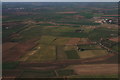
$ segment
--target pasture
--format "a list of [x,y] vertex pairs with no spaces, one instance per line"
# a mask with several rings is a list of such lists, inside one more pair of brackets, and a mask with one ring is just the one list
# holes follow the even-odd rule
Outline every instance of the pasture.
[[55,46],[41,45],[40,44],[40,49],[26,60],[28,62],[42,62],[49,61],[47,62],[51,61],[54,61],[56,58]]

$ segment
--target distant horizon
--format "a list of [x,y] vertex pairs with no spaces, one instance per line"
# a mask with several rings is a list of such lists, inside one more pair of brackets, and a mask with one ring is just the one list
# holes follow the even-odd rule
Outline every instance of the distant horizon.
[[119,2],[119,0],[73,0],[75,1],[71,0],[16,0],[18,1],[14,0],[1,0],[1,2]]
[[[86,2],[81,2],[81,3],[86,3]],[[58,3],[62,3],[62,2],[58,2]],[[88,3],[92,3],[92,2],[88,2]],[[16,1],[16,2],[19,2],[19,1]],[[33,2],[33,1],[30,1],[30,2]],[[105,2],[105,3],[108,3],[108,2]],[[1,1],[3,3],[3,1]],[[6,2],[8,2],[7,0]],[[28,1],[26,1],[27,3]],[[20,2],[21,4],[22,2]],[[115,1],[114,3],[116,3]],[[9,2],[12,3],[9,1]],[[52,3],[52,2],[49,2]],[[100,2],[97,2],[100,3]],[[5,1],[4,1],[5,2]],[[15,1],[14,1],[15,2]],[[24,1],[25,2],[25,1]],[[35,2],[35,1],[34,1]],[[112,1],[111,1],[112,2]],[[57,3],[57,2],[56,3]],[[71,2],[72,3],[72,2]],[[101,2],[102,3],[102,2]],[[103,2],[104,3],[104,2]]]

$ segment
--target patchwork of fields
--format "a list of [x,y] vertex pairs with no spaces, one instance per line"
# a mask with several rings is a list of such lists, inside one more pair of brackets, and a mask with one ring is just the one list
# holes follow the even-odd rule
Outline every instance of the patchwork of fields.
[[[96,44],[91,43],[87,38],[70,38],[62,37],[46,36],[41,36],[41,38],[37,41],[36,42],[38,43],[37,46],[27,53],[27,55],[21,57],[20,61],[23,61],[21,60],[28,62],[47,62],[54,61],[59,60],[57,61],[64,60],[79,59],[93,58],[108,55],[106,54],[110,54],[105,49],[101,48],[102,47]],[[83,51],[78,50],[78,48],[82,49],[86,49]],[[27,60],[26,58],[27,56]]]
[[[118,40],[119,35],[118,27],[116,23],[107,23],[102,22],[103,15],[111,15],[115,14],[117,10],[116,3],[60,3],[56,3],[19,3],[17,4],[3,3],[3,28],[2,26],[3,34],[3,71],[3,77],[6,78],[12,77],[13,78],[46,78],[44,77],[51,78],[75,78],[79,77],[83,78],[88,77],[117,77],[117,64],[118,60],[119,50],[118,46],[120,44]],[[117,20],[115,17],[113,19]],[[89,74],[93,73],[93,75]]]

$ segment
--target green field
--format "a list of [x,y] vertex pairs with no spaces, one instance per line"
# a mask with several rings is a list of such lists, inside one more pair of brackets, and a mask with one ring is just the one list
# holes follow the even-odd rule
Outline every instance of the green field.
[[56,45],[64,45],[68,42],[70,38],[63,37],[59,37],[51,44]]
[[2,63],[2,69],[16,69],[19,64],[19,62],[17,61],[15,62],[6,62]]
[[48,45],[53,44],[51,43],[57,39],[57,38],[53,36],[42,36],[39,41],[39,43]]
[[56,70],[56,72],[57,72],[59,76],[67,76],[75,74],[74,73],[74,71],[70,69],[66,69],[62,70]]
[[55,77],[56,76],[54,72],[51,70],[45,71],[41,71],[29,70],[31,71],[27,70],[29,71],[24,71],[20,77],[21,78],[38,78],[43,77],[41,78],[50,77]]
[[67,55],[65,53],[64,46],[56,46],[56,48],[57,60],[66,60],[67,59]]
[[[75,2],[69,3],[71,2],[58,2],[60,3],[52,2],[53,3],[45,2],[40,2],[36,3],[32,2],[24,2],[18,3],[10,2],[12,3],[4,2],[2,4],[3,13],[2,18],[2,39],[3,43],[2,48],[3,46],[3,65],[2,63],[3,71],[3,78],[6,77],[19,78],[17,77],[24,78],[52,78],[62,78],[68,80],[72,80],[69,78],[79,78],[105,78],[109,77],[113,78],[116,77],[116,74],[107,75],[106,72],[102,75],[96,75],[98,69],[100,71],[104,69],[107,71],[108,67],[112,70],[115,68],[115,63],[119,62],[117,61],[119,50],[119,46],[120,42],[110,40],[110,39],[119,37],[120,32],[118,28],[118,20],[116,15],[118,15],[118,3],[116,2],[96,3],[98,2],[81,2],[79,3]],[[109,64],[106,69],[104,65],[101,70],[99,65],[97,66],[99,67],[93,66],[91,70],[89,73],[92,74],[92,70],[95,75],[84,75],[87,71],[81,73],[78,71],[82,70],[86,70],[90,68],[88,65],[80,67],[87,63],[95,63],[110,63],[114,64],[109,67]],[[102,61],[96,59],[100,57],[106,58]],[[13,71],[20,70],[19,76],[18,74]],[[76,64],[81,66],[72,68]],[[114,21],[112,23],[108,22],[109,19]],[[27,64],[36,64],[35,65],[30,66]],[[11,73],[15,74],[18,76],[13,76]],[[112,73],[116,73],[113,71],[109,71]],[[48,62],[48,66],[46,65]],[[37,67],[36,65],[39,64]]]
[[56,59],[56,55],[55,46],[41,45],[40,44],[40,49],[26,60],[28,62],[41,62],[50,61],[54,61]]
[[79,59],[80,58],[78,54],[75,50],[71,50],[69,51],[65,51],[68,58],[69,59]]
[[79,52],[79,55],[81,59],[90,58],[92,58],[106,55],[109,53],[105,50],[85,50],[87,51],[83,51]]
[[105,79],[109,78],[109,80],[116,80],[118,78],[118,74],[113,74],[109,75],[78,75],[70,76],[68,77],[72,79],[68,79],[71,80],[76,80],[72,78],[99,78],[101,80],[103,80],[101,78],[107,78]]
[[103,56],[108,54],[107,50],[103,49],[98,45],[78,45],[79,48],[84,49],[83,51],[78,51],[78,53],[81,59],[84,58],[91,58],[96,57]]

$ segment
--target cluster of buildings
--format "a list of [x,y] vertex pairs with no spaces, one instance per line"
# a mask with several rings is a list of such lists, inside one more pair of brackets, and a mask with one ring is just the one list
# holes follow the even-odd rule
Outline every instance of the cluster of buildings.
[[105,15],[101,17],[96,17],[98,18],[95,17],[94,19],[97,19],[95,22],[103,24],[105,23],[109,24],[120,24],[120,23],[118,23],[119,21],[119,15]]

